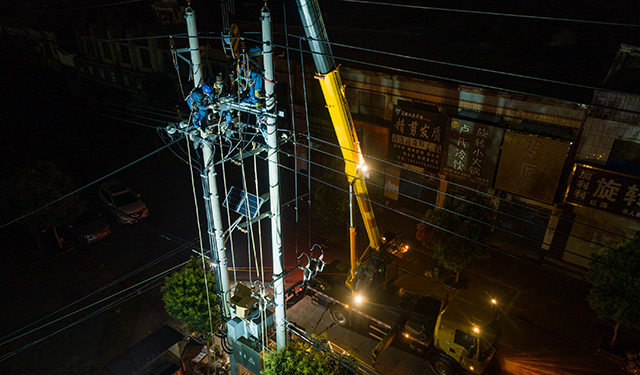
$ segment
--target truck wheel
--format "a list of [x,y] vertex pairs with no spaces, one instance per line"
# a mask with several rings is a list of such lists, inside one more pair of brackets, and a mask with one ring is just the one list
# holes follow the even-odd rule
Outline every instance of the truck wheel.
[[445,362],[440,359],[436,359],[432,364],[434,371],[439,375],[452,375],[456,374],[455,368],[451,365]]
[[330,310],[330,314],[332,318],[338,325],[342,326],[346,326],[348,323],[348,314],[345,308],[339,304],[335,304],[331,306]]

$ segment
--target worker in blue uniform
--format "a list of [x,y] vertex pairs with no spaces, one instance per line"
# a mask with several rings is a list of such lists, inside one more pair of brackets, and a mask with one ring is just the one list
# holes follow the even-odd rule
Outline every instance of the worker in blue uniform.
[[264,84],[262,75],[256,70],[251,68],[249,64],[244,62],[241,62],[237,69],[238,80],[241,80],[241,89],[244,88],[246,95],[241,101],[242,102],[254,104],[260,107],[264,106],[261,99],[264,99],[262,92]]
[[193,124],[198,130],[206,130],[207,126],[207,111],[210,107],[210,101],[209,97],[212,92],[211,86],[204,84],[201,86],[196,88],[187,96],[186,100],[192,112]]

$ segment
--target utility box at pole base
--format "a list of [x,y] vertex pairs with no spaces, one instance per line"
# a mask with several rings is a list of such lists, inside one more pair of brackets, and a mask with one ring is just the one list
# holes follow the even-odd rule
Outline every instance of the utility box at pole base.
[[260,343],[252,338],[241,337],[233,344],[234,352],[234,357],[237,364],[245,368],[255,374],[260,374],[263,368],[260,349]]

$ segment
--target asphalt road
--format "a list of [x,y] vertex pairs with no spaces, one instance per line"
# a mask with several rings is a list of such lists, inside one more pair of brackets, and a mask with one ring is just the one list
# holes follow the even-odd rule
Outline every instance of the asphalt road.
[[[28,234],[18,226],[0,231],[3,248],[0,297],[6,302],[0,312],[0,335],[4,336],[24,327],[29,327],[17,333],[25,335],[0,346],[0,355],[17,353],[0,363],[0,373],[39,374],[93,374],[113,358],[170,320],[164,311],[159,290],[163,273],[185,262],[194,254],[191,249],[182,247],[185,241],[196,240],[199,234],[189,165],[167,149],[112,175],[140,193],[150,210],[150,216],[143,222],[132,225],[120,225],[104,211],[114,231],[110,237],[84,248],[78,248],[57,256],[36,251]],[[84,127],[84,117],[78,116],[69,126],[69,118],[55,120],[55,115],[51,122],[42,125],[44,132],[31,134],[28,128],[17,128],[4,140],[10,143],[13,136],[28,134],[35,156],[52,159],[81,186],[89,183],[138,159],[162,145],[154,129],[139,129],[126,124],[103,121]],[[513,317],[504,321],[502,345],[498,353],[498,362],[504,374],[620,374],[619,366],[569,343],[564,338]],[[347,259],[346,230],[326,227],[309,221],[307,212],[300,209],[296,220],[294,205],[283,209],[282,225],[285,269],[293,268],[299,255],[318,242],[325,245],[325,260]],[[251,283],[261,276],[255,272],[256,262],[265,268],[265,282],[271,281],[270,226],[266,221],[262,228],[262,247],[257,232],[252,236],[235,230],[228,243],[229,281]],[[490,288],[498,292],[506,305],[518,305],[522,291],[508,283],[498,281]],[[200,178],[196,172],[194,183],[204,245],[208,244]],[[97,185],[91,185],[80,193],[90,204],[100,207],[97,198]],[[229,186],[242,187],[239,167],[228,165]],[[37,321],[92,293],[90,297],[52,316],[58,321],[29,333],[50,320]],[[291,197],[294,181],[285,174],[282,181],[285,202]],[[338,332],[346,347],[355,346],[351,341],[352,335]],[[358,347],[366,357],[373,342],[365,342]],[[404,281],[420,287],[426,285],[422,279],[412,280],[408,276]],[[425,373],[423,363],[418,365],[405,373]],[[289,285],[299,278],[299,272],[290,274],[286,280]],[[102,307],[106,307],[101,314],[82,320]],[[252,167],[247,165],[248,180],[253,184]],[[92,303],[97,304],[75,314],[68,315]],[[258,164],[261,177],[265,172],[264,163]],[[38,115],[27,113],[28,120],[39,119]],[[500,267],[495,258],[487,266]],[[53,108],[50,113],[67,113],[62,110]],[[264,178],[260,177],[261,189],[266,189]],[[226,210],[223,210],[224,226],[227,227]],[[301,195],[307,184],[299,184]],[[256,253],[247,245],[255,243]],[[142,282],[152,280],[147,289]],[[115,298],[99,302],[119,292]],[[220,180],[219,191],[225,191]],[[264,253],[261,258],[258,252],[261,247]],[[397,222],[398,226],[414,225]],[[479,285],[488,286],[486,279]],[[547,307],[556,306],[552,300]]]

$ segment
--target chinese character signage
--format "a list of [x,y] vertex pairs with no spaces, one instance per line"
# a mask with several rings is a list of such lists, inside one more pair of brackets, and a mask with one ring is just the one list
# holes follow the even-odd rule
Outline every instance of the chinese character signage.
[[604,170],[581,164],[575,164],[571,180],[566,193],[565,202],[572,204],[593,208],[624,216],[640,219],[640,178]]
[[556,141],[531,135],[521,134],[507,130],[504,134],[503,144],[494,188],[549,204],[553,202],[567,154],[570,148],[570,143]]
[[443,171],[449,177],[460,180],[463,184],[470,185],[493,186],[497,162],[504,133],[504,129],[463,119],[454,118],[448,128],[445,145],[445,155],[443,159]]
[[425,172],[437,173],[439,172],[448,117],[442,114],[394,106],[393,123],[390,130],[389,157],[391,161],[400,162],[423,168]]

